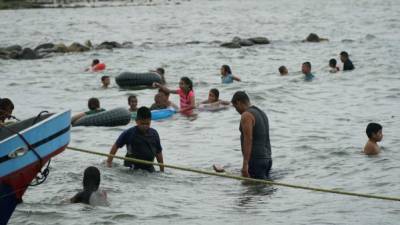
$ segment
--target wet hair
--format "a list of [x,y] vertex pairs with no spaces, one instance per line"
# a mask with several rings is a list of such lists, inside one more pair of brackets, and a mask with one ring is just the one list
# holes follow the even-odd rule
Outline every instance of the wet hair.
[[381,129],[382,131],[382,126],[380,124],[376,123],[369,123],[367,126],[366,131],[366,135],[367,133],[368,138],[371,138],[373,134],[374,134],[380,131]]
[[110,78],[110,76],[105,75],[101,77],[101,81],[105,81],[105,79]]
[[136,121],[140,120],[151,119],[151,112],[149,108],[147,107],[143,106],[141,107],[137,110],[137,112]]
[[161,68],[158,68],[156,69],[157,73],[158,73],[162,75],[163,75],[165,74],[165,70],[164,69],[160,67]]
[[336,67],[337,63],[336,59],[333,58],[329,60],[329,66],[334,67]]
[[159,93],[163,93],[164,94],[168,97],[170,96],[170,93],[163,90],[164,89],[159,89],[158,91]]
[[223,67],[225,71],[227,74],[232,74],[231,69],[228,65],[222,65],[222,69]]
[[250,103],[250,100],[247,94],[243,91],[237,91],[233,96],[231,100],[231,103],[234,104],[238,102],[246,103]]
[[100,183],[100,172],[97,167],[92,166],[85,168],[83,180],[83,185],[84,191],[88,191],[93,192],[98,190]]
[[88,107],[90,110],[94,110],[100,108],[100,103],[98,98],[90,98],[88,101]]
[[137,99],[137,96],[135,95],[129,95],[128,98],[128,103],[129,103],[131,99]]
[[10,99],[6,98],[1,98],[0,101],[0,110],[4,111],[7,110],[11,109],[12,110],[14,109],[14,105],[12,101]]
[[191,79],[187,77],[181,77],[181,79],[179,79],[185,83],[185,84],[189,86],[189,90],[193,90],[193,83]]
[[311,70],[311,63],[307,61],[308,62],[304,62],[303,65],[305,65],[309,67]]
[[346,51],[342,51],[340,54],[340,55],[345,57],[348,58],[349,57],[347,52]]
[[92,61],[92,65],[96,65],[100,63],[99,59],[95,59]]
[[278,70],[279,70],[280,74],[283,74],[284,70],[287,69],[286,67],[282,65],[283,66],[280,66]]
[[219,90],[215,88],[211,89],[209,92],[213,93],[215,96],[217,101],[219,98]]

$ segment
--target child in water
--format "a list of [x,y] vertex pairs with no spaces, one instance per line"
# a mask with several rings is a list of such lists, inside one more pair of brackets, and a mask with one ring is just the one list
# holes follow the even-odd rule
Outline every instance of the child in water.
[[158,83],[154,83],[153,86],[159,88],[162,92],[169,93],[178,94],[180,98],[180,108],[179,112],[186,115],[192,115],[193,113],[193,109],[197,108],[196,107],[195,100],[195,95],[193,89],[193,84],[191,80],[187,77],[182,77],[179,83],[179,89],[175,90],[171,90],[164,86]]
[[129,110],[131,113],[131,119],[134,120],[136,119],[137,111],[138,110],[137,105],[138,102],[137,97],[136,95],[129,95],[128,100]]
[[239,77],[232,75],[231,68],[227,65],[222,65],[220,70],[221,78],[221,82],[224,84],[233,83],[234,79],[236,81],[241,81],[241,79]]
[[199,109],[209,110],[214,111],[212,110],[226,109],[230,104],[230,102],[228,101],[220,100],[219,97],[219,90],[214,88],[209,91],[208,98],[207,100],[201,102],[199,106]]
[[329,72],[331,73],[335,73],[339,71],[341,69],[337,66],[337,62],[336,60],[332,58],[331,60],[330,58],[329,65],[330,69]]
[[370,123],[367,125],[366,132],[366,133],[369,139],[365,145],[364,147],[364,151],[363,152],[367,155],[375,155],[379,154],[380,150],[379,145],[378,147],[377,142],[380,142],[382,139],[383,138],[382,127],[380,124],[374,123]]
[[83,191],[82,191],[78,193],[73,197],[70,200],[71,203],[81,203],[99,206],[108,206],[109,204],[106,192],[99,190],[100,180],[100,171],[95,167],[91,166],[87,168],[86,168],[84,172],[83,183]]
[[155,102],[151,105],[150,110],[157,110],[170,108],[175,110],[175,111],[179,109],[175,104],[170,101],[169,100],[169,93],[163,92],[160,88],[159,91],[155,96],[154,99]]

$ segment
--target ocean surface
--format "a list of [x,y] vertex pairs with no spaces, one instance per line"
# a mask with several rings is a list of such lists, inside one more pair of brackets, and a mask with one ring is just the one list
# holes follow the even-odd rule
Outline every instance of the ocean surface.
[[[33,117],[43,110],[54,112],[71,110],[73,114],[87,110],[87,100],[91,97],[100,98],[102,108],[128,107],[127,96],[135,93],[138,97],[140,106],[148,106],[152,104],[156,89],[122,90],[116,84],[114,78],[123,71],[144,72],[164,66],[169,87],[177,88],[180,77],[188,75],[193,81],[197,101],[206,100],[209,88],[219,88],[221,99],[230,100],[234,92],[245,89],[254,104],[264,110],[269,118],[273,160],[272,176],[275,181],[308,186],[396,197],[400,197],[400,38],[400,0],[339,0],[331,1],[309,0],[247,0],[194,0],[189,1],[156,1],[149,5],[93,8],[13,10],[0,11],[0,47],[19,44],[29,48],[48,42],[69,44],[76,42],[131,41],[135,46],[131,49],[103,50],[60,55],[38,60],[0,60],[0,97],[10,97],[15,105],[14,115],[19,118]],[[24,203],[18,206],[8,224],[57,224],[61,225],[84,224],[333,224],[353,225],[400,224],[400,203],[396,202],[320,193],[277,186],[246,185],[239,181],[168,169],[163,173],[132,172],[124,168],[120,160],[115,160],[114,168],[105,168],[103,157],[66,150],[52,160],[50,176],[44,184],[28,189],[24,197]],[[242,160],[238,128],[240,115],[233,109],[217,112],[199,112],[196,121],[177,114],[172,119],[151,123],[160,134],[165,163],[212,171],[213,163],[224,165],[227,171],[239,175]],[[107,153],[121,132],[135,124],[119,127],[72,127],[70,146]],[[108,192],[111,207],[94,207],[65,202],[81,189],[84,168],[95,165],[102,171],[101,188]],[[379,144],[383,150],[377,157],[366,157],[361,151],[367,139],[365,129],[369,122],[377,122],[383,125],[384,139]],[[218,41],[229,41],[235,36],[246,37],[265,36],[271,40],[271,44],[234,49],[221,48]],[[347,51],[357,70],[350,72],[328,73],[328,62],[331,57],[338,60],[340,51]],[[219,69],[224,64],[230,65],[234,74],[244,80],[230,85],[220,84]],[[83,72],[96,57],[108,64],[105,73]],[[304,61],[310,61],[316,80],[304,83],[300,70]],[[301,42],[313,31],[330,42],[312,43]],[[112,87],[106,90],[100,88],[100,77],[105,74],[112,76]],[[278,68],[285,64],[289,70],[289,77],[278,76]],[[126,149],[120,149],[118,155],[125,156]],[[171,96],[171,100],[178,104],[178,96]]]

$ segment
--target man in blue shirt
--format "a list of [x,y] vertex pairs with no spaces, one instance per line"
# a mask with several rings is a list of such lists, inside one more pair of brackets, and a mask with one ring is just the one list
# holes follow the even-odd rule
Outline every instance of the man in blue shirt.
[[[153,162],[155,157],[158,163],[163,163],[163,159],[162,148],[160,143],[160,139],[158,133],[154,128],[150,128],[151,120],[151,113],[148,107],[140,107],[137,111],[136,122],[136,126],[124,131],[119,137],[111,149],[110,152],[111,155],[115,155],[117,153],[118,149],[126,145],[127,151],[126,157],[127,157],[150,161]],[[151,165],[129,162],[131,161],[124,161],[124,166],[130,167],[133,169],[141,169],[146,170],[150,172],[154,172],[155,168]],[[109,156],[107,160],[107,166],[111,168],[113,157]],[[164,171],[164,167],[160,165],[160,171],[163,172]]]

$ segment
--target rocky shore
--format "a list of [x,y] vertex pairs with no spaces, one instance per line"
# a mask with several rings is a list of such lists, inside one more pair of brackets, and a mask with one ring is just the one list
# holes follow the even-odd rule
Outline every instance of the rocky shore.
[[30,48],[28,47],[24,48],[19,45],[14,45],[3,48],[0,48],[0,59],[7,59],[28,60],[46,58],[58,54],[70,53],[91,51],[92,50],[96,50],[120,48],[133,48],[133,42],[126,42],[120,43],[113,41],[110,42],[106,41],[99,44],[92,44],[91,41],[87,41],[83,44],[76,42],[73,43],[68,46],[63,43],[47,43],[39,45],[34,48]]

